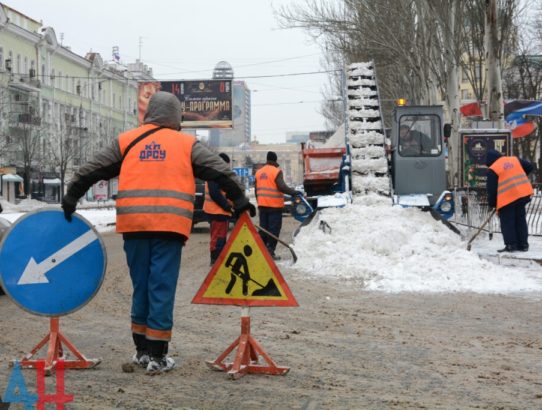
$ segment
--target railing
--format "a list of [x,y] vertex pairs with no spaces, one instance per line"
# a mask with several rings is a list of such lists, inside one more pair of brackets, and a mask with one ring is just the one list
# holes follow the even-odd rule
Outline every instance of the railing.
[[[487,196],[485,188],[460,188],[455,190],[454,189],[456,210],[451,222],[460,225],[472,228],[479,228],[487,219],[491,211],[487,203]],[[542,236],[542,184],[533,184],[535,192],[529,204],[527,205],[526,210],[529,235],[536,236]],[[500,232],[500,225],[496,214],[486,226],[485,230],[493,232]]]

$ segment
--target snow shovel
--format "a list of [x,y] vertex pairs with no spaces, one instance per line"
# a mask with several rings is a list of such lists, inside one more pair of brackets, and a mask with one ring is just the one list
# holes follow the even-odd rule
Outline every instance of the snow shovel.
[[283,245],[287,247],[292,255],[294,265],[297,261],[297,256],[291,245],[283,241],[265,229],[261,227],[258,225],[254,224],[255,227],[274,239],[276,240]]
[[496,211],[494,208],[486,220],[480,227],[478,230],[471,238],[468,242],[467,245],[467,250],[470,251],[471,249],[471,245],[475,238],[479,235],[482,230],[489,222],[494,215]]

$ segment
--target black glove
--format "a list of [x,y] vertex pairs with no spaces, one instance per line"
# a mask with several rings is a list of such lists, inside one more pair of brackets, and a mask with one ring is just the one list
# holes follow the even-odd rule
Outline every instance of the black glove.
[[254,205],[248,201],[246,203],[238,208],[235,208],[235,215],[236,219],[237,219],[241,216],[243,212],[248,211],[250,216],[252,217],[256,216],[256,209]]
[[65,219],[69,222],[71,222],[72,218],[72,214],[74,213],[76,209],[76,205],[77,201],[75,201],[67,195],[65,195],[62,200],[62,204],[61,206],[64,212]]

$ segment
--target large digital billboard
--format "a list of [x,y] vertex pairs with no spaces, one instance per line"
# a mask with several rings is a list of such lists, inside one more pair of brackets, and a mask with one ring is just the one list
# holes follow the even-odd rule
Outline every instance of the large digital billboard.
[[232,85],[231,80],[179,80],[175,81],[165,81],[143,82],[139,82],[139,121],[141,125],[143,118],[147,108],[150,97],[159,90],[173,93],[180,100],[182,107],[182,117],[181,128],[197,128],[201,129],[218,128],[232,128]]

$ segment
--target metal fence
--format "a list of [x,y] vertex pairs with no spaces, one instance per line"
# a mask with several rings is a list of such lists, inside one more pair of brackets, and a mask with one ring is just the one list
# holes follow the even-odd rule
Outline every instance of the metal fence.
[[[460,188],[455,190],[454,189],[455,197],[456,210],[451,222],[472,228],[479,228],[487,219],[491,211],[487,203],[487,196],[485,188]],[[536,236],[542,236],[542,184],[533,184],[535,192],[526,209],[529,235]],[[493,232],[500,232],[500,225],[496,214],[486,226],[485,230]]]

